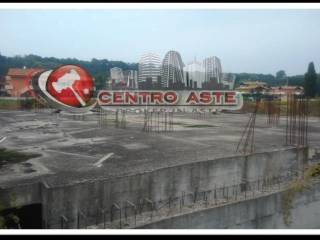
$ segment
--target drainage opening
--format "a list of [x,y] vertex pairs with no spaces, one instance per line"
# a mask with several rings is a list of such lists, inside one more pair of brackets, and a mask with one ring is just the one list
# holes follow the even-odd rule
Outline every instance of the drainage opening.
[[41,229],[42,227],[42,205],[40,204],[30,204],[32,205],[28,205],[17,208],[11,208],[1,211],[0,216],[2,216],[4,220],[3,227],[10,229]]

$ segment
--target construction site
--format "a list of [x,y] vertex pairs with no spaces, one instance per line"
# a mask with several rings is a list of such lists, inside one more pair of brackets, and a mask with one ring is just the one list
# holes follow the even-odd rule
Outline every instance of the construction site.
[[238,111],[194,112],[150,110],[132,111],[125,109],[106,110],[98,107],[85,114],[73,114],[39,106],[12,110],[0,109],[0,147],[4,152],[19,153],[20,158],[10,161],[1,160],[0,165],[0,201],[3,206],[3,214],[16,214],[20,220],[15,223],[11,222],[9,227],[16,228],[70,229],[85,228],[96,229],[153,228],[162,229],[173,228],[210,229],[233,228],[319,228],[320,177],[320,117],[309,116],[309,99],[288,95],[285,105],[273,100],[257,99],[251,112]]

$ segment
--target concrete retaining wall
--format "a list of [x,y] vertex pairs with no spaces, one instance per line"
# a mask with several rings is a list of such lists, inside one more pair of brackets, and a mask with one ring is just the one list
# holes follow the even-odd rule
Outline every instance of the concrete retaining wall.
[[72,185],[57,187],[49,187],[45,185],[45,182],[28,186],[15,187],[10,189],[0,190],[1,196],[5,195],[14,194],[17,198],[17,202],[21,205],[25,205],[35,203],[41,203],[43,207],[43,219],[46,228],[61,228],[61,215],[65,216],[69,221],[67,228],[76,228],[79,208],[86,217],[86,224],[94,224],[97,219],[97,213],[99,209],[104,209],[109,210],[114,202],[123,207],[126,200],[136,204],[142,199],[147,198],[153,201],[158,201],[180,196],[182,192],[193,192],[197,189],[203,191],[211,190],[216,186],[228,186],[249,181],[253,181],[268,176],[273,176],[284,175],[289,171],[301,171],[307,162],[308,152],[306,148],[292,148],[254,154],[247,156],[237,156],[187,164],[160,169],[135,175],[103,180],[88,181]]
[[14,207],[17,206],[23,206],[33,204],[41,203],[41,183],[38,182],[36,183],[20,184],[13,187],[2,189],[0,187],[0,202],[8,208]]
[[205,191],[213,189],[216,186],[228,186],[238,183],[255,180],[262,177],[280,175],[285,174],[289,171],[295,171],[302,170],[303,165],[307,158],[307,153],[306,149],[300,149],[293,148],[289,149],[263,153],[259,153],[248,156],[238,156],[188,164],[161,169],[136,175],[116,178],[109,180],[104,180],[80,183],[75,185],[46,189],[46,194],[42,194],[43,214],[49,228],[60,228],[60,216],[63,215],[69,219],[68,227],[74,228],[77,227],[78,208],[86,215],[87,224],[95,224],[98,209],[110,209],[113,203],[116,203],[123,208],[126,200],[136,204],[142,199],[146,198],[156,201],[167,199],[173,197],[181,196],[182,191],[187,192],[193,192],[197,189]]
[[293,201],[293,209],[291,210],[292,220],[290,225],[285,225],[283,218],[283,209],[281,201],[283,192],[280,192],[266,196],[214,208],[208,209],[166,219],[160,221],[145,225],[139,228],[154,229],[165,229],[169,228],[180,229],[219,229],[230,228],[253,229],[281,229],[285,228],[304,229],[320,228],[320,183],[313,185],[312,189],[308,189],[296,196]]

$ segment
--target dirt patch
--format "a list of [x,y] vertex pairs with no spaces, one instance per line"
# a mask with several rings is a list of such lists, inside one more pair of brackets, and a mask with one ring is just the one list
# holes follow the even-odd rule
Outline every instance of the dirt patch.
[[206,128],[215,127],[217,126],[206,124],[197,124],[193,125],[185,125],[185,127],[192,128]]
[[9,150],[5,148],[0,148],[0,168],[4,166],[9,164],[13,164],[23,162],[28,160],[32,158],[35,158],[41,156],[41,154],[31,153],[24,153],[13,150]]

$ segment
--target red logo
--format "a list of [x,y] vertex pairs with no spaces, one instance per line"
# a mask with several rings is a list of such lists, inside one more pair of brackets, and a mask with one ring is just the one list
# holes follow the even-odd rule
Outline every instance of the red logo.
[[60,102],[72,107],[85,107],[92,97],[94,90],[94,84],[93,80],[91,76],[87,71],[80,67],[75,65],[65,65],[60,67],[53,71],[49,76],[46,84],[46,88],[49,94],[53,97]]

